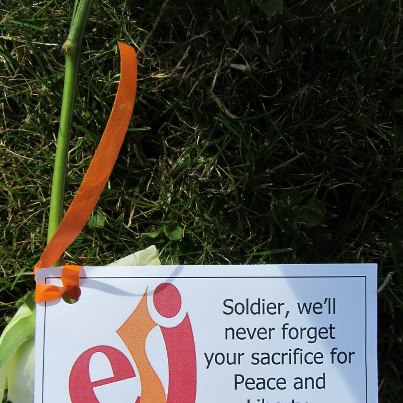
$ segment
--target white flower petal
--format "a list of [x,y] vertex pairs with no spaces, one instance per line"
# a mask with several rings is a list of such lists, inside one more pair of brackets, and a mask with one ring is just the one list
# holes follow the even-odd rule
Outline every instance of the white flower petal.
[[161,265],[158,252],[155,246],[153,245],[145,249],[132,254],[118,260],[108,265],[109,266],[144,266],[157,265]]
[[[2,401],[4,395],[4,391],[10,382],[10,377],[14,373],[10,373],[14,360],[18,360],[23,347],[29,340],[33,340],[35,324],[35,317],[34,302],[29,300],[33,298],[31,292],[24,297],[24,301],[14,316],[4,330],[0,338],[0,401]],[[32,367],[32,375],[34,370]]]
[[6,381],[8,366],[8,364],[0,368],[0,402],[2,402],[3,401],[5,385],[6,385]]
[[7,399],[13,403],[28,403],[33,402],[34,382],[34,368],[35,348],[34,338],[32,337],[19,347],[17,351],[13,356],[8,366],[7,375],[8,390]]

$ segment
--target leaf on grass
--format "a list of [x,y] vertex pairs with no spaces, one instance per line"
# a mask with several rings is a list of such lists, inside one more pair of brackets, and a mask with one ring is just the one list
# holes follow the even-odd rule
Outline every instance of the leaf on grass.
[[399,180],[396,180],[392,185],[392,191],[395,198],[400,201],[403,201],[403,179]]
[[303,193],[298,190],[299,189],[293,188],[289,188],[287,189],[282,189],[279,197],[282,202],[286,205],[291,206],[295,206],[299,205],[303,198]]
[[183,228],[179,226],[174,227],[172,228],[168,226],[163,228],[164,232],[168,239],[173,241],[177,241],[183,238],[184,232]]
[[403,125],[399,124],[395,124],[394,127],[394,141],[397,148],[403,148]]
[[280,14],[283,10],[283,0],[255,0],[256,5],[263,11],[268,14],[272,14],[276,12]]
[[403,96],[399,96],[401,97],[395,97],[392,101],[392,108],[395,113],[398,113],[403,114]]
[[160,234],[160,231],[152,231],[148,232],[142,233],[142,235],[150,238],[153,239],[157,238]]
[[106,218],[103,214],[99,212],[95,212],[89,217],[88,222],[88,226],[92,228],[102,228],[104,227],[106,222]]
[[301,223],[305,225],[310,228],[320,225],[323,221],[325,217],[326,211],[325,206],[323,202],[317,199],[313,199],[304,206],[297,207],[295,210],[295,215],[297,220]]
[[250,10],[250,2],[247,0],[227,0],[226,5],[227,5],[227,9],[229,20],[238,19],[241,21],[245,21],[248,18]]

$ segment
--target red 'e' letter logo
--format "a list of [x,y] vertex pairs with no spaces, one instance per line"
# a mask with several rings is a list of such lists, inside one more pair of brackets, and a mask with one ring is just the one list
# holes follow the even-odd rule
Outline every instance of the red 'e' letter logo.
[[[133,368],[130,362],[124,354],[117,349],[110,346],[102,345],[104,346],[96,346],[89,349],[84,352],[78,357],[73,366],[70,374],[69,383],[69,392],[72,403],[98,403],[98,400],[94,392],[95,387],[125,380],[136,376]],[[89,370],[90,360],[95,353],[101,353],[105,355],[109,361],[114,375],[111,377],[95,381],[91,381]]]

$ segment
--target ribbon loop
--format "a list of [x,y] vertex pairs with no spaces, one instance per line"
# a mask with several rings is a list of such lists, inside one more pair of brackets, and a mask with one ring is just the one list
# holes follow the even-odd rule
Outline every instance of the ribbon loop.
[[71,265],[63,266],[61,276],[63,286],[61,287],[55,285],[45,284],[36,284],[35,302],[40,302],[51,301],[59,298],[65,295],[69,298],[73,300],[77,300],[80,296],[81,292],[79,285],[80,273],[82,266]]

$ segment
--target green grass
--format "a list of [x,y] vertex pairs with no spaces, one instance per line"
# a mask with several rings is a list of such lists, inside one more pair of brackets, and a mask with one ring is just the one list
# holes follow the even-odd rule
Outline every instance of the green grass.
[[[117,39],[139,48],[139,91],[132,124],[113,173],[89,224],[65,256],[68,262],[98,266],[155,243],[165,263],[201,264],[225,263],[378,262],[380,285],[390,271],[393,279],[379,295],[379,378],[381,402],[400,402],[403,387],[398,369],[403,363],[403,273],[402,165],[403,147],[403,56],[402,17],[398,1],[287,1],[283,14],[269,17],[252,2],[245,0],[170,1],[161,14],[162,1],[129,1],[100,1],[95,4],[85,36],[68,166],[67,201],[71,199],[82,178],[109,115],[118,77]],[[26,1],[4,0],[0,6],[0,162],[0,226],[3,237],[0,252],[0,313],[3,325],[13,311],[13,303],[33,286],[32,269],[45,245],[51,177],[61,99],[64,57],[59,50],[67,35],[73,5],[72,1]]]

